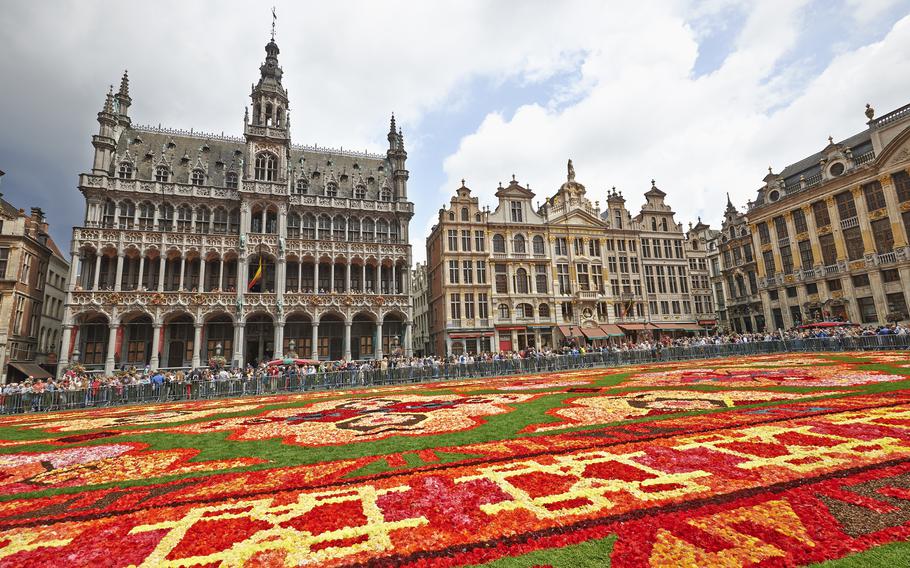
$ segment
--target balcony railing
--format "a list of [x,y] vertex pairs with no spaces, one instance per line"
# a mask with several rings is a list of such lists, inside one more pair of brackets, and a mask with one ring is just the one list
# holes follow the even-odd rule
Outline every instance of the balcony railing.
[[876,258],[876,264],[891,264],[897,262],[896,253],[892,251],[887,253],[877,254],[875,258]]
[[584,300],[595,300],[599,297],[600,293],[597,291],[583,290],[579,290],[577,293],[579,299]]
[[826,275],[835,275],[839,273],[840,269],[839,265],[835,264],[831,264],[833,265],[828,265],[823,267],[824,273]]
[[854,216],[849,218],[843,219],[840,222],[841,229],[847,229],[859,226],[858,225],[858,217]]

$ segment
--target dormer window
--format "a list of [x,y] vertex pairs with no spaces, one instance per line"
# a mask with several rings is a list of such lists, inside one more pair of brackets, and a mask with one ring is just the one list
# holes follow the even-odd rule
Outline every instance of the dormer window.
[[521,202],[517,201],[511,201],[510,204],[511,222],[523,222],[523,213],[522,206]]
[[306,194],[308,191],[308,180],[304,177],[300,177],[296,182],[295,189],[297,194]]
[[380,200],[386,202],[392,201],[391,200],[391,192],[387,189],[383,189],[380,194]]
[[357,186],[354,190],[354,198],[357,199],[365,199],[366,197],[366,191],[365,187],[361,186]]
[[230,189],[238,189],[238,177],[237,173],[233,172],[228,172],[225,177],[225,186]]
[[199,169],[193,169],[191,176],[191,184],[195,186],[203,186],[205,179],[205,174],[203,170]]
[[118,175],[119,179],[132,179],[133,169],[132,164],[128,162],[122,162],[119,167]]
[[465,222],[469,222],[469,212],[468,208],[465,207],[461,209],[461,220]]
[[165,166],[158,166],[155,170],[155,181],[160,182],[169,182],[169,175],[170,174],[169,169]]
[[328,197],[337,197],[337,184],[331,182],[326,184],[325,191],[325,195]]
[[256,181],[277,181],[278,175],[278,156],[269,152],[261,152],[256,156],[254,172]]

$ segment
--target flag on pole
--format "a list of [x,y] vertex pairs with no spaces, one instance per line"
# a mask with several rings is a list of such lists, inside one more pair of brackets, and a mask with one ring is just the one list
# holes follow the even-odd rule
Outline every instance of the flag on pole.
[[258,267],[256,272],[253,277],[249,283],[248,287],[248,291],[252,291],[253,287],[260,283],[263,275],[263,270],[262,257],[260,254]]

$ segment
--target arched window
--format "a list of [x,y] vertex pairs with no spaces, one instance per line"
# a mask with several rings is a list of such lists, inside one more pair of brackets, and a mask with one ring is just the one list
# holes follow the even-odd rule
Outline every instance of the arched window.
[[190,231],[192,225],[193,211],[189,205],[185,204],[179,207],[177,211],[177,231],[186,232]]
[[505,253],[505,240],[502,234],[497,234],[492,237],[493,249],[493,253]]
[[468,208],[464,207],[461,210],[461,221],[465,222],[469,221],[469,213]]
[[346,220],[340,216],[336,216],[333,221],[333,240],[344,241],[346,238]]
[[240,230],[240,212],[239,208],[235,208],[230,211],[229,215],[229,219],[228,234],[239,234]]
[[350,218],[348,221],[348,240],[353,240],[360,241],[360,222],[359,218]]
[[529,282],[527,272],[524,268],[520,268],[516,270],[515,277],[515,284],[514,288],[518,294],[525,294],[529,293]]
[[366,199],[366,190],[365,186],[361,185],[357,185],[354,190],[354,199]]
[[196,233],[206,233],[210,232],[209,226],[211,217],[211,213],[208,207],[202,206],[196,210]]
[[399,225],[398,221],[394,220],[390,222],[390,240],[392,243],[396,243],[400,242],[400,232]]
[[337,197],[338,188],[337,184],[333,182],[328,182],[325,187],[325,196],[330,197]]
[[169,231],[173,230],[174,208],[171,204],[162,204],[159,208],[159,231]]
[[388,238],[388,231],[389,223],[384,219],[379,219],[376,225],[377,240],[380,242],[387,242]]
[[129,162],[122,162],[119,167],[118,175],[119,179],[132,179],[133,169],[133,165]]
[[375,240],[375,224],[373,220],[368,218],[363,221],[362,228],[363,238],[365,242],[370,242]]
[[516,316],[519,318],[530,319],[534,317],[533,307],[531,304],[524,303],[517,305],[516,312]]
[[507,304],[499,304],[498,309],[499,318],[504,320],[509,319],[510,315],[510,310]]
[[662,217],[661,222],[662,231],[667,232],[668,230],[668,228],[667,219]]
[[139,216],[138,218],[139,228],[143,230],[154,230],[154,220],[155,206],[150,202],[146,201],[139,204]]
[[536,255],[541,255],[545,254],[545,245],[543,237],[540,235],[535,235],[533,238],[533,253]]
[[384,202],[388,202],[391,201],[392,197],[391,193],[392,192],[387,189],[383,189],[380,194],[380,200]]
[[261,181],[277,181],[278,175],[278,160],[277,156],[269,152],[261,152],[257,154],[255,162],[255,179]]
[[133,227],[135,212],[135,206],[131,200],[125,200],[120,202],[119,206],[118,227],[121,228],[132,229]]
[[316,235],[315,233],[316,223],[315,217],[311,214],[305,214],[302,219],[302,237],[306,239],[315,239]]
[[213,233],[220,234],[226,234],[228,226],[228,213],[226,209],[222,207],[218,207],[214,210],[213,219]]
[[692,249],[694,250],[698,250],[698,242],[697,240],[692,242]]
[[233,189],[238,189],[238,177],[237,173],[233,172],[228,172],[225,177],[225,182],[226,188]]
[[205,174],[203,170],[199,169],[194,169],[191,174],[191,184],[195,186],[203,186],[205,179]]
[[326,215],[321,215],[319,218],[319,238],[323,239],[327,239],[331,238],[331,219]]
[[300,238],[301,223],[301,219],[299,215],[295,213],[289,213],[287,217],[287,232],[289,238]]
[[297,194],[306,194],[308,191],[309,181],[304,177],[300,177],[296,182],[295,188]]
[[481,222],[481,215],[480,213],[476,213],[475,216],[475,222]]
[[526,254],[526,244],[524,236],[518,233],[513,239],[513,252],[519,254]]
[[170,175],[169,169],[165,166],[161,165],[156,167],[155,172],[155,182],[169,182],[169,173]]
[[113,228],[114,224],[116,208],[115,204],[112,200],[108,199],[104,203],[102,213],[102,219],[101,223],[103,227]]
[[651,229],[652,231],[656,231],[657,229],[657,222],[656,218],[651,217]]
[[455,213],[453,212],[449,212],[448,216],[450,221],[455,221],[456,219]]
[[541,318],[550,318],[550,310],[549,305],[545,303],[541,303],[538,307],[538,313]]

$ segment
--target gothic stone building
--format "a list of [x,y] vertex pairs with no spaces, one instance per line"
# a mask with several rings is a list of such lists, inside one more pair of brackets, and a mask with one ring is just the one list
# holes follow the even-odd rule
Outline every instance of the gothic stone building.
[[[279,50],[274,40],[265,45],[266,56],[243,123],[242,138],[132,125],[130,114],[131,100],[125,73],[118,93],[110,92],[98,117],[100,130],[93,138],[95,153],[91,171],[79,176],[79,188],[86,200],[85,222],[73,230],[71,283],[63,331],[62,366],[76,358],[87,366],[109,371],[122,364],[170,367],[198,366],[217,354],[240,364],[292,355],[315,359],[372,359],[394,352],[410,352],[411,305],[408,298],[411,256],[407,229],[414,210],[407,196],[407,152],[393,116],[385,155],[326,149],[292,144],[288,98],[278,61]],[[262,266],[262,279],[253,279]]]
[[549,347],[565,342],[596,344],[626,337],[638,339],[664,333],[674,334],[700,331],[692,300],[684,235],[670,207],[664,203],[664,193],[652,185],[640,213],[633,218],[625,206],[625,199],[615,190],[608,192],[605,210],[588,198],[585,186],[576,180],[574,168],[569,162],[567,180],[543,205],[534,206],[535,193],[515,179],[495,192],[498,203],[493,211],[482,207],[463,182],[440,215],[427,240],[428,297],[430,346],[438,354]]
[[877,118],[867,105],[867,129],[837,143],[831,138],[822,150],[788,166],[777,174],[769,172],[747,214],[753,244],[760,256],[757,260],[758,286],[766,322],[774,328],[785,328],[812,320],[839,318],[867,324],[880,324],[908,319],[907,301],[910,285],[910,104]]

